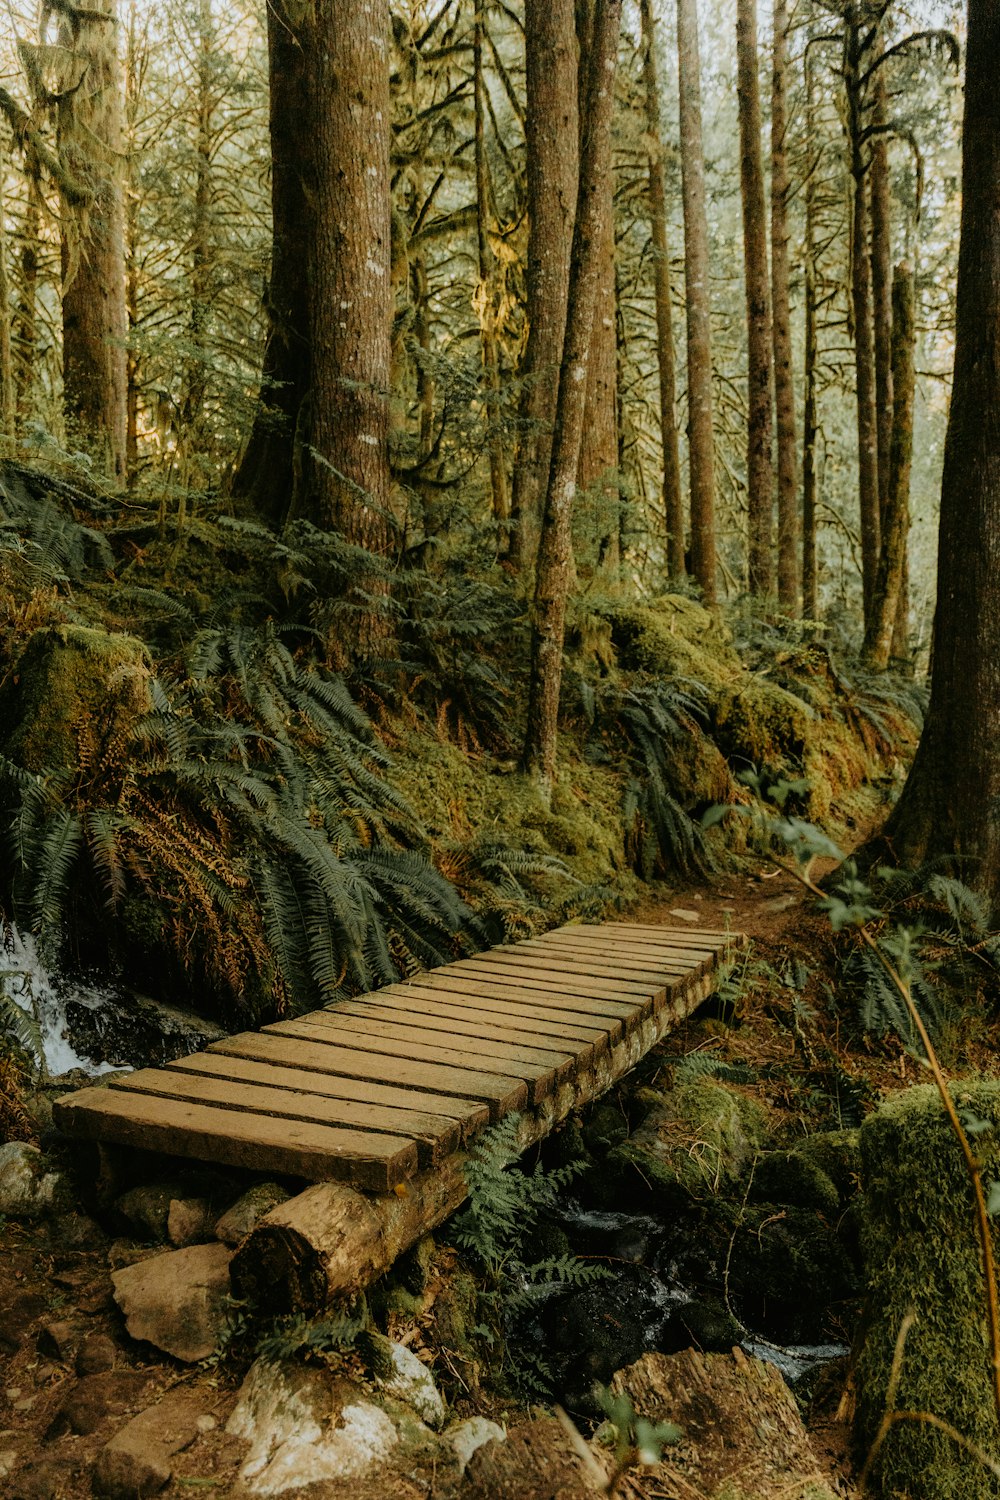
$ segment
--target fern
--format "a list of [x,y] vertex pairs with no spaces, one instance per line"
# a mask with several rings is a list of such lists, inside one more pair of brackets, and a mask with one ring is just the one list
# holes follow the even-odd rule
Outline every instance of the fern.
[[743,1064],[730,1064],[713,1054],[706,1052],[695,1052],[678,1059],[674,1066],[674,1078],[676,1083],[687,1083],[709,1078],[739,1084],[748,1084],[756,1081],[756,1072],[750,1067]]
[[270,1330],[257,1341],[256,1351],[258,1356],[274,1362],[298,1358],[320,1360],[326,1355],[351,1348],[366,1328],[367,1311],[363,1298],[352,1306],[322,1319],[310,1321],[300,1314],[292,1315],[277,1319]]

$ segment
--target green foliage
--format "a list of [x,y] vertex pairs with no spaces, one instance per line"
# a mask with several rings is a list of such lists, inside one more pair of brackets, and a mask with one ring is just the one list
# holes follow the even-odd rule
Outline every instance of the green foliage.
[[297,1359],[321,1361],[328,1355],[342,1352],[352,1347],[366,1328],[368,1316],[364,1298],[345,1308],[320,1319],[311,1320],[300,1314],[289,1315],[275,1320],[269,1331],[257,1339],[256,1352],[258,1356],[273,1361]]
[[687,1054],[674,1064],[674,1078],[676,1083],[689,1083],[709,1078],[724,1082],[740,1084],[750,1084],[757,1081],[756,1071],[746,1064],[731,1064],[711,1052],[700,1051]]
[[599,1393],[600,1404],[612,1429],[603,1428],[599,1435],[604,1442],[610,1439],[614,1446],[616,1466],[622,1469],[633,1452],[641,1464],[651,1466],[660,1462],[665,1447],[681,1440],[684,1432],[674,1424],[667,1422],[652,1422],[636,1413],[632,1401],[626,1393],[614,1393],[606,1389]]

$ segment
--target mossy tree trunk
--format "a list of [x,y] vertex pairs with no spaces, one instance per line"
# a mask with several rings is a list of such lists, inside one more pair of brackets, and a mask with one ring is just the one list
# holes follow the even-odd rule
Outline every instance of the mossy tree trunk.
[[13,439],[15,422],[16,396],[11,331],[9,261],[5,196],[6,164],[4,149],[0,144],[0,445]]
[[895,270],[892,294],[892,384],[894,393],[889,482],[882,518],[880,554],[872,612],[861,655],[870,668],[881,672],[888,666],[899,613],[907,542],[913,438],[913,410],[915,387],[915,295],[913,270],[903,262]]
[[550,458],[565,330],[571,254],[578,182],[578,96],[574,0],[525,0],[526,118],[526,179],[529,226],[527,280],[528,337],[522,373],[525,388],[520,408],[523,430],[513,482],[509,553],[511,561],[522,570],[534,560]]
[[708,607],[714,608],[717,598],[710,276],[701,97],[697,0],[677,0],[677,23],[681,159],[684,223],[688,385],[688,432],[692,570]]
[[655,24],[652,0],[641,0],[644,100],[649,161],[649,211],[652,242],[663,474],[662,493],[667,542],[667,571],[670,578],[682,578],[685,572],[684,514],[675,408],[676,392],[670,263],[667,224]]
[[601,277],[600,248],[608,197],[597,175],[610,133],[622,0],[596,0],[587,81],[584,133],[570,275],[566,336],[560,373],[556,420],[534,600],[527,730],[522,760],[525,770],[534,777],[546,799],[550,797],[556,770],[557,731],[567,599],[572,567],[571,523],[586,408],[588,358]]
[[117,481],[125,480],[127,440],[127,319],[122,172],[123,150],[123,76],[118,54],[115,0],[97,0],[89,9],[66,7],[60,40],[83,68],[79,87],[65,92],[58,106],[60,163],[71,178],[87,182],[93,195],[85,214],[63,193],[61,231],[64,406],[73,441],[94,442],[102,451],[110,475]]
[[[486,110],[483,68],[483,47],[485,36],[485,4],[478,0],[473,26],[474,80],[474,137],[477,204],[477,232],[479,279],[478,292],[487,418],[489,430],[488,443],[493,519],[504,530],[509,519],[510,505],[502,427],[502,403],[496,301],[496,260],[490,240],[490,228],[493,221],[493,195],[486,149]],[[501,534],[501,545],[506,551],[506,538]]]
[[1000,904],[1000,411],[1000,161],[1000,114],[997,109],[996,60],[1000,55],[1000,10],[992,0],[970,0],[963,141],[963,190],[957,290],[954,383],[945,448],[940,518],[937,602],[934,626],[934,661],[930,704],[916,759],[885,833],[897,860],[911,867],[933,856],[953,861],[963,878]]
[[757,40],[756,0],[737,0],[737,86],[739,102],[740,172],[743,220],[748,370],[747,483],[748,508],[747,583],[751,594],[765,598],[771,596],[774,581],[773,536],[774,475],[772,457],[772,332],[764,185],[761,152],[761,126]]
[[788,0],[775,0],[773,15],[771,117],[771,268],[777,467],[778,535],[777,568],[778,604],[785,614],[795,616],[799,610],[799,528],[794,379],[793,375],[788,244],[788,204],[790,188],[788,161]]

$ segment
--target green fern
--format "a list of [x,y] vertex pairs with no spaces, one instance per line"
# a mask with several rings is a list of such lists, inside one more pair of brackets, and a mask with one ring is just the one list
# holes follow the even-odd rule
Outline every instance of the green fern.
[[317,1320],[310,1320],[299,1314],[276,1319],[269,1332],[260,1337],[255,1348],[258,1356],[274,1362],[299,1358],[307,1360],[322,1360],[324,1356],[351,1348],[365,1329],[367,1321],[367,1309],[363,1299],[345,1310]]

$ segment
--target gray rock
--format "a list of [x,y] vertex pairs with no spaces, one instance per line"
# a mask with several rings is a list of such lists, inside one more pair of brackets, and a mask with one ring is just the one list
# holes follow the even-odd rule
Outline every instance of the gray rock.
[[236,1246],[250,1233],[260,1218],[288,1199],[290,1194],[276,1183],[266,1182],[254,1186],[240,1197],[219,1219],[215,1225],[215,1234],[218,1239],[231,1246]]
[[0,1214],[19,1219],[36,1219],[57,1212],[69,1205],[69,1190],[62,1174],[49,1168],[39,1148],[26,1142],[12,1142],[0,1147]]
[[130,1227],[148,1238],[162,1243],[168,1241],[168,1222],[171,1204],[176,1200],[186,1197],[184,1184],[178,1181],[165,1181],[132,1188],[116,1200],[114,1208]]
[[389,1373],[378,1381],[380,1390],[411,1407],[428,1426],[436,1430],[443,1426],[445,1419],[445,1405],[429,1370],[409,1348],[397,1343],[386,1341],[388,1345]]
[[230,1251],[222,1244],[214,1243],[161,1253],[113,1273],[114,1297],[125,1316],[127,1329],[133,1338],[144,1341],[185,1362],[193,1363],[207,1357],[217,1347],[226,1318],[226,1306],[230,1293],[229,1269]]
[[464,1472],[473,1454],[486,1443],[492,1441],[503,1442],[506,1438],[506,1431],[496,1423],[480,1416],[476,1416],[448,1429],[443,1435],[445,1440],[454,1451],[458,1460],[460,1473]]
[[388,1415],[368,1399],[356,1384],[327,1370],[259,1360],[251,1367],[226,1428],[228,1433],[246,1439],[251,1445],[239,1476],[253,1495],[274,1496],[323,1480],[360,1478],[389,1457],[400,1438]]
[[174,1246],[181,1248],[206,1241],[212,1237],[215,1215],[208,1200],[203,1198],[173,1199],[169,1204],[167,1218],[167,1236]]
[[92,1475],[93,1494],[107,1500],[145,1500],[164,1489],[172,1477],[172,1469],[167,1459],[154,1449],[114,1448],[109,1445],[99,1453]]

